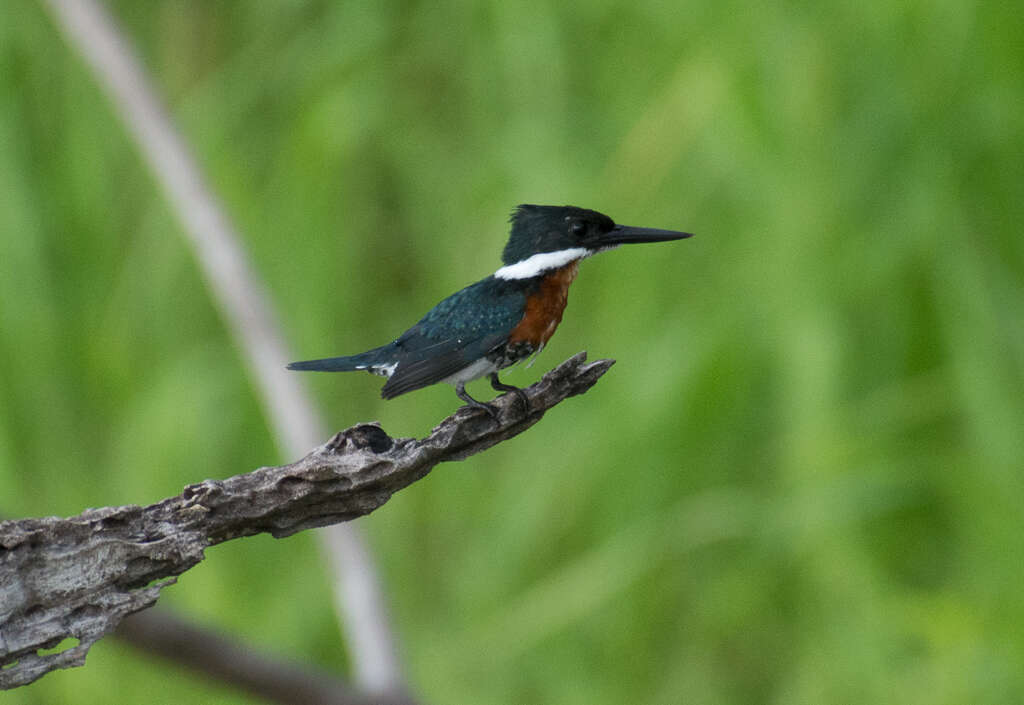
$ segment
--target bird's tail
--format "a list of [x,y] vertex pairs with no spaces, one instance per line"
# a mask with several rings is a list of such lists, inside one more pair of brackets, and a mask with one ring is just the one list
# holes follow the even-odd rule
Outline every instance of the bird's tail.
[[287,365],[287,369],[302,371],[346,371],[365,370],[377,373],[379,368],[386,367],[389,362],[389,354],[391,345],[378,348],[356,355],[292,362]]

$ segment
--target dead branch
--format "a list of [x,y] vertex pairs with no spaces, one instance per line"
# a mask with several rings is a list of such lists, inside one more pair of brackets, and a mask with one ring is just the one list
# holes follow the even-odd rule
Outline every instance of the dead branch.
[[[113,629],[127,615],[155,604],[161,590],[203,559],[205,548],[228,540],[264,532],[280,538],[306,529],[347,521],[379,509],[395,492],[424,477],[439,462],[461,460],[525,431],[563,399],[586,392],[615,361],[601,360],[585,365],[586,353],[578,353],[525,390],[531,409],[525,414],[517,395],[510,394],[496,399],[497,420],[480,410],[463,407],[443,421],[425,439],[390,438],[378,424],[361,424],[341,432],[295,464],[265,468],[221,480],[208,480],[187,486],[181,494],[145,507],[135,505],[90,509],[75,517],[26,519],[0,523],[0,689],[27,685],[53,669],[82,665],[90,646]],[[71,637],[80,643],[57,653],[43,653]]]

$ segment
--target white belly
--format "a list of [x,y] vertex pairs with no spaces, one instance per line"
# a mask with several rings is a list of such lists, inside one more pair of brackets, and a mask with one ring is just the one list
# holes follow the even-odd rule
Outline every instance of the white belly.
[[454,385],[471,381],[484,377],[498,370],[497,365],[486,358],[482,358],[441,381]]

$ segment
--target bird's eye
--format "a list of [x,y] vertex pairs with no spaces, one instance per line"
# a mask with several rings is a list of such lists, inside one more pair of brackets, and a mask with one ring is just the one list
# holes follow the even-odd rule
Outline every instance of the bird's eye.
[[571,234],[578,237],[582,236],[586,233],[587,227],[585,223],[581,221],[574,221],[570,224],[569,229]]

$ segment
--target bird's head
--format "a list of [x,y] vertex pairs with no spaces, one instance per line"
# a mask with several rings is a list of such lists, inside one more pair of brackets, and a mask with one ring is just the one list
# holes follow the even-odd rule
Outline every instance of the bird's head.
[[498,272],[507,274],[506,278],[525,278],[623,244],[676,240],[689,237],[689,233],[647,228],[618,225],[609,217],[596,211],[573,206],[546,206],[522,204],[511,215],[511,234],[501,257],[505,266]]

